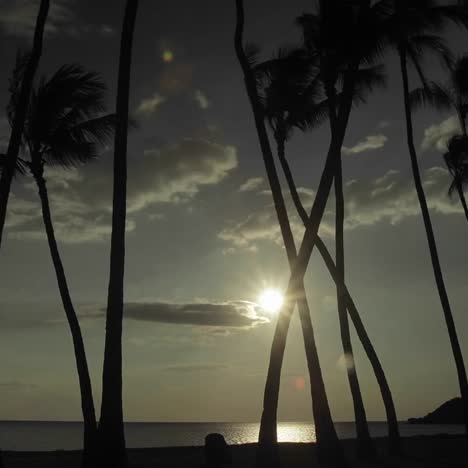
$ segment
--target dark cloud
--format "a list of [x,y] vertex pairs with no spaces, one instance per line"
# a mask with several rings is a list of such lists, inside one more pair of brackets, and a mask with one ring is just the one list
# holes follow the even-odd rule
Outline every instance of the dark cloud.
[[[80,24],[74,13],[74,9],[76,9],[76,0],[55,0],[51,3],[45,31],[50,35],[55,35],[61,33],[77,37],[83,34],[88,34],[92,33],[104,36],[114,34],[113,28],[106,24],[93,25],[85,24]],[[0,28],[7,35],[11,36],[32,38],[39,8],[39,0],[2,0],[0,7]]]
[[0,392],[5,391],[15,391],[13,392],[20,391],[35,390],[39,388],[39,386],[35,384],[16,381],[9,381],[5,382],[0,382]]
[[222,303],[198,303],[180,304],[164,302],[140,303],[129,303],[125,304],[125,318],[142,321],[167,323],[172,324],[190,325],[211,327],[234,328],[242,328],[246,329],[270,322],[267,318],[261,315],[261,309],[257,304],[245,301],[233,301]]

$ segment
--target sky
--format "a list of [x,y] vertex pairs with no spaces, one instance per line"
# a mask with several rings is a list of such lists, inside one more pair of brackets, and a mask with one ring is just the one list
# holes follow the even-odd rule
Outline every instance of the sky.
[[[163,0],[152,2],[142,0],[135,31],[130,108],[139,125],[129,136],[128,213],[125,284],[124,357],[124,413],[128,421],[259,421],[275,317],[255,304],[264,288],[286,288],[289,272],[240,70],[233,51],[234,2]],[[366,105],[353,110],[343,152],[346,207],[345,253],[347,283],[388,376],[400,419],[423,415],[458,393],[456,372],[432,273],[425,235],[412,181],[404,127],[400,77],[395,56],[387,56],[388,87],[371,95]],[[26,176],[15,180],[9,205],[6,234],[0,254],[0,419],[51,420],[80,420],[80,404],[72,344],[58,292],[33,181]],[[113,152],[111,146],[102,149],[100,160],[72,171],[49,168],[46,173],[53,219],[74,303],[79,312],[92,375],[95,398],[99,407],[108,276]],[[463,350],[468,360],[467,271],[467,224],[458,201],[447,197],[449,178],[441,160],[447,138],[458,130],[454,115],[425,110],[415,114],[415,138],[447,286]],[[39,73],[48,76],[65,63],[78,63],[100,74],[108,86],[108,110],[115,107],[119,43],[124,0],[53,0]],[[354,419],[340,342],[335,288],[319,256],[314,254],[305,280],[323,373],[334,419],[340,422]],[[8,100],[8,79],[18,49],[28,49],[38,4],[35,0],[2,0],[0,10],[0,151],[8,143],[9,129],[4,110]],[[293,19],[314,7],[311,0],[280,2],[246,2],[246,37],[261,47],[263,57],[270,57],[281,44],[299,44],[300,36]],[[300,327],[295,317],[288,339],[280,398],[279,418],[284,421],[312,420],[310,394]],[[309,134],[295,134],[286,151],[306,206],[310,206],[323,165],[330,135],[326,126]],[[361,346],[353,334],[356,364],[369,420],[382,420],[386,417],[376,382]],[[332,196],[320,231],[333,253],[333,201]],[[467,34],[453,30],[446,36],[458,54]],[[445,77],[437,62],[426,61],[427,71],[436,79]],[[294,232],[298,243],[303,231],[288,199]]]

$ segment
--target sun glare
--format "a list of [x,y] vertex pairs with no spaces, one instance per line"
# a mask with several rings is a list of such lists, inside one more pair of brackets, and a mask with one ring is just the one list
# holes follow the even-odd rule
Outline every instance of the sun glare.
[[280,310],[283,303],[283,296],[278,290],[274,289],[268,289],[263,291],[259,297],[259,303],[261,307],[265,310],[270,313],[276,313]]

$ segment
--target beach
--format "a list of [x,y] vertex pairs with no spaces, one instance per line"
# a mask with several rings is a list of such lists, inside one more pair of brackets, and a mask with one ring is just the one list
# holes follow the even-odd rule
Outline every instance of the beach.
[[[357,461],[354,456],[355,446],[355,440],[348,440],[342,441],[344,449],[352,467],[371,467],[378,466],[400,468],[420,468],[466,467],[466,454],[467,446],[465,436],[441,435],[437,436],[418,436],[402,439],[402,456],[392,457],[386,454],[386,439],[382,438],[376,440],[378,455],[376,460],[369,462]],[[166,448],[128,449],[129,466],[135,468],[192,467],[201,467],[204,463],[203,447],[172,447]],[[8,451],[3,453],[5,465],[9,468],[24,468],[32,466],[39,468],[57,468],[61,467],[74,468],[80,466],[80,451],[26,452],[14,452]],[[279,447],[283,466],[296,468],[319,466],[316,457],[315,444],[299,443],[282,443]],[[232,459],[232,467],[255,467],[255,452],[256,444],[231,445]]]

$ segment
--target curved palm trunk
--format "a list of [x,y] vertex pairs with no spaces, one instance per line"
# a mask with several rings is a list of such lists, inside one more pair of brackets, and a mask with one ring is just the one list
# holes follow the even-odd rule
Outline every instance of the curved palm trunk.
[[422,213],[435,279],[443,311],[453,353],[457,371],[461,395],[464,403],[464,415],[466,432],[468,436],[468,384],[465,366],[449,301],[444,281],[438,254],[435,238],[425,195],[419,169],[413,135],[413,128],[410,104],[409,103],[409,87],[406,52],[401,46],[399,51],[404,97],[405,112],[408,144],[415,186]]
[[[389,444],[390,452],[394,454],[400,452],[400,437],[397,417],[394,403],[392,395],[385,373],[375,350],[360,317],[357,309],[342,276],[336,266],[331,255],[322,239],[318,235],[316,243],[317,248],[324,261],[329,272],[333,280],[341,289],[349,315],[352,321],[359,339],[364,349],[373,369],[379,387],[386,412],[389,432]],[[307,213],[300,199],[292,173],[284,153],[279,153],[280,162],[295,206],[298,214],[305,226],[308,221]]]
[[[357,374],[353,350],[346,306],[346,301],[341,284],[336,284],[340,330],[345,363],[352,397],[355,417],[357,436],[357,453],[360,458],[371,458],[375,456],[375,448],[369,433],[368,423]],[[335,177],[336,223],[335,223],[336,261],[337,270],[341,278],[345,279],[344,235],[344,201],[341,157],[337,165],[337,171]]]
[[96,446],[97,427],[90,375],[80,326],[70,295],[65,273],[58,248],[53,226],[45,181],[43,177],[41,169],[32,171],[37,184],[42,209],[43,219],[50,251],[55,271],[60,294],[72,337],[80,387],[81,403],[84,425],[84,433],[82,466],[85,467],[93,466]]
[[[320,365],[309,307],[303,282],[297,302],[304,342],[311,389],[312,404],[316,433],[316,437],[319,459],[325,463],[334,466],[343,466],[344,462],[343,455],[333,423]],[[259,463],[264,466],[279,466],[279,460],[277,449],[277,412],[280,382],[280,372],[272,380],[275,386],[275,392],[269,395],[275,397],[271,404],[276,406],[274,411],[263,411],[260,428],[259,441],[260,450]],[[274,161],[272,159],[271,172],[272,179],[270,186],[275,193],[276,203],[280,206],[282,215],[278,217],[279,222],[290,268],[292,269],[297,257],[297,252],[285,204]],[[283,324],[284,328],[283,333],[287,336],[291,318],[290,316]],[[277,139],[278,151],[284,153],[284,139]],[[259,136],[264,140],[264,145],[270,147],[266,133],[260,131]],[[281,371],[284,349],[282,354],[278,358],[281,362],[280,366],[274,369]]]
[[[306,349],[306,353],[311,380],[311,390],[314,395],[313,407],[316,425],[321,429],[317,435],[320,459],[330,466],[345,467],[343,452],[332,422],[320,368],[310,316],[305,296],[302,275],[293,294],[289,293],[286,298],[290,306],[283,309],[279,315],[272,346],[265,390],[257,456],[257,464],[265,467],[278,466],[279,462],[276,433],[278,400],[279,394],[281,371],[287,335],[294,305],[298,301]],[[272,191],[275,208],[285,242],[291,266],[295,264],[295,247],[276,169],[258,98],[255,81],[243,48],[243,37],[244,16],[242,0],[236,0],[237,18],[235,37],[235,46],[238,59],[244,73],[246,89],[252,109],[266,171]],[[325,203],[329,193],[324,193]]]
[[19,99],[15,114],[7,152],[6,162],[1,174],[0,181],[0,245],[1,245],[6,216],[7,207],[11,185],[15,172],[28,106],[34,79],[42,53],[42,48],[44,31],[49,9],[50,0],[41,0],[40,6],[35,29],[33,44],[33,48],[23,77]]
[[116,124],[113,177],[114,182],[113,191],[113,207],[110,264],[110,274],[106,320],[106,330],[103,371],[102,403],[99,427],[100,445],[103,466],[110,466],[114,468],[123,468],[127,466],[127,458],[124,432],[122,390],[122,334],[124,283],[125,248],[126,204],[127,163],[127,138],[129,119],[129,99],[132,49],[134,31],[138,4],[138,0],[127,0],[122,31],[121,41],[116,116]]
[[465,216],[468,222],[468,208],[467,204],[461,183],[457,183],[457,191],[459,195],[460,200],[463,207]]

